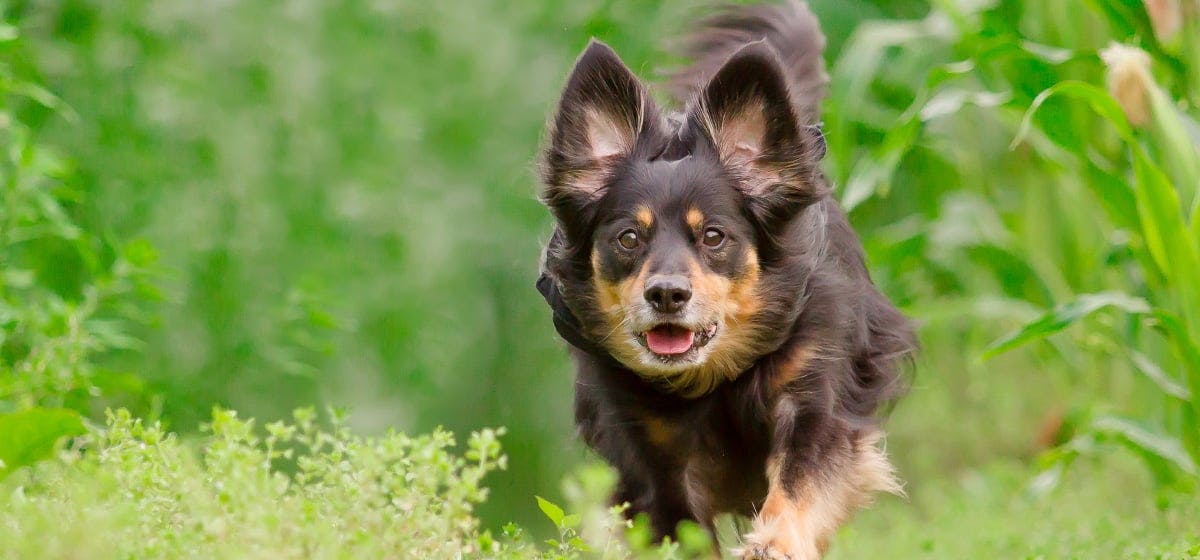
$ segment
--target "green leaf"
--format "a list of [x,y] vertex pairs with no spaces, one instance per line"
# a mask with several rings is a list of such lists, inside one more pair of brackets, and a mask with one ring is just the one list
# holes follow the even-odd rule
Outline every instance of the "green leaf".
[[1176,106],[1176,102],[1156,83],[1148,86],[1151,120],[1147,128],[1149,144],[1154,155],[1155,162],[1162,167],[1179,193],[1179,197],[1191,208],[1200,199],[1197,195],[1200,184],[1200,155],[1188,129],[1188,116]]
[[1173,397],[1186,401],[1190,399],[1191,394],[1187,387],[1175,380],[1150,358],[1144,354],[1135,350],[1130,350],[1130,358],[1136,369],[1152,382],[1163,392]]
[[1178,194],[1163,171],[1152,162],[1141,149],[1133,146],[1133,159],[1137,184],[1135,195],[1144,240],[1153,259],[1169,283],[1178,290],[1178,302],[1181,306],[1182,316],[1188,335],[1194,339],[1200,326],[1200,250],[1185,223]]
[[1129,183],[1117,175],[1118,172],[1107,170],[1097,163],[1094,153],[1085,158],[1085,169],[1087,176],[1086,184],[1097,197],[1116,226],[1133,231],[1140,231],[1140,223],[1136,208],[1136,203],[1133,191]]
[[1197,272],[1198,258],[1195,243],[1185,226],[1178,194],[1162,170],[1139,150],[1135,148],[1133,159],[1138,188],[1134,191],[1143,234],[1149,250],[1154,259],[1166,277],[1175,280],[1184,280],[1178,277],[1181,273],[1191,277]]
[[565,515],[564,511],[560,507],[549,501],[544,499],[539,496],[535,496],[540,510],[557,526],[562,526]]
[[1156,309],[1152,317],[1158,330],[1165,333],[1186,374],[1188,390],[1191,396],[1189,414],[1185,416],[1185,443],[1194,456],[1200,458],[1200,430],[1197,425],[1197,419],[1200,419],[1200,350],[1191,338],[1183,321],[1176,315],[1166,310]]
[[1190,216],[1191,223],[1189,228],[1191,237],[1196,243],[1200,243],[1200,195],[1196,198],[1198,204],[1193,206]]
[[84,433],[84,426],[77,412],[65,409],[48,409],[36,408],[0,416],[0,478],[20,467],[27,466],[47,457],[52,453],[57,442],[63,437],[78,435]]
[[1033,117],[1046,101],[1055,96],[1066,96],[1087,102],[1095,112],[1113,124],[1122,138],[1131,144],[1135,143],[1133,132],[1119,104],[1102,88],[1085,82],[1077,81],[1063,81],[1041,92],[1034,100],[1024,115],[1010,148],[1014,148],[1024,140],[1031,130]]
[[14,94],[22,96],[34,101],[47,108],[55,111],[62,115],[69,122],[73,123],[79,120],[78,114],[58,97],[49,91],[37,85],[29,83],[20,82],[10,85],[9,91]]
[[17,27],[7,23],[0,22],[0,42],[7,42],[15,40],[19,37],[19,31]]
[[982,108],[992,108],[1003,104],[1011,99],[1012,95],[1008,92],[975,91],[959,88],[944,88],[934,93],[919,111],[919,117],[924,122],[955,114],[968,104]]
[[1148,314],[1151,310],[1150,305],[1143,299],[1117,292],[1104,292],[1100,293],[1081,295],[1074,300],[1061,305],[1018,330],[994,342],[983,353],[982,358],[987,359],[1033,341],[1038,340],[1059,332],[1083,318],[1102,309],[1111,307],[1135,314]]
[[843,191],[841,202],[844,209],[849,212],[866,200],[875,195],[886,197],[890,191],[892,178],[903,159],[914,147],[920,139],[924,123],[955,114],[967,105],[988,108],[999,106],[1011,99],[1011,94],[1007,92],[976,91],[953,87],[945,87],[932,92],[927,99],[919,99],[907,109],[899,124],[891,128],[875,152],[862,158],[856,163]]
[[1179,440],[1170,436],[1155,432],[1131,420],[1113,416],[1104,416],[1096,419],[1092,427],[1097,432],[1117,437],[1134,449],[1145,455],[1171,464],[1180,470],[1190,475],[1197,475],[1196,464],[1187,453]]
[[684,521],[679,523],[676,530],[678,541],[685,552],[688,553],[685,557],[702,557],[706,552],[711,551],[713,546],[712,539],[707,530],[706,530],[697,523],[689,521]]
[[920,136],[921,122],[918,118],[912,118],[893,129],[889,132],[876,152],[859,160],[856,164],[843,191],[841,203],[846,212],[850,212],[860,204],[874,195],[886,196],[890,188],[891,179],[903,158],[912,148]]

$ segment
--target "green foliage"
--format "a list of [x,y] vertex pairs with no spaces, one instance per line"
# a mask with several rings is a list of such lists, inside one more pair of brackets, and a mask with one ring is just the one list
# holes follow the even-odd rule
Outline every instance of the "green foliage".
[[[1141,453],[1164,482],[1173,482],[1179,472],[1194,477],[1198,475],[1196,464],[1200,457],[1200,398],[1193,398],[1200,386],[1200,364],[1194,362],[1200,330],[1200,239],[1187,224],[1200,221],[1194,213],[1200,192],[1200,154],[1196,151],[1199,143],[1181,131],[1189,117],[1178,111],[1150,76],[1149,60],[1141,50],[1123,46],[1108,47],[1109,81],[1114,95],[1123,96],[1121,105],[1100,88],[1065,81],[1036,97],[1022,124],[1023,129],[1048,98],[1068,92],[1085,100],[1096,113],[1114,126],[1130,153],[1108,164],[1122,180],[1115,188],[1132,196],[1138,214],[1135,222],[1123,213],[1110,216],[1117,226],[1128,226],[1139,241],[1130,248],[1143,276],[1152,280],[1134,288],[1147,301],[1122,294],[1110,294],[1099,302],[1096,296],[1082,296],[998,344],[993,351],[1003,351],[1068,326],[1100,306],[1113,305],[1136,316],[1168,317],[1181,328],[1164,332],[1175,352],[1161,357],[1181,362],[1189,388],[1182,403],[1172,398],[1167,405],[1175,408],[1180,420],[1155,429],[1127,419],[1099,417],[1093,425],[1098,433],[1116,433],[1121,441]],[[1084,162],[1100,149],[1093,139],[1079,138],[1077,142],[1061,144]],[[1117,345],[1141,351],[1146,343],[1135,333],[1110,333]],[[1126,112],[1132,118],[1147,111],[1153,124],[1140,136],[1126,119]],[[1154,359],[1139,353],[1141,361],[1160,371]],[[1159,376],[1174,385],[1167,373]],[[1149,153],[1166,154],[1154,159]],[[1104,188],[1115,187],[1106,181]]]
[[107,368],[96,360],[105,352],[135,348],[138,342],[127,333],[127,317],[137,315],[141,301],[153,299],[156,293],[146,279],[156,254],[145,242],[121,243],[77,225],[73,216],[83,196],[70,185],[71,165],[35,139],[35,132],[19,118],[13,107],[28,103],[60,115],[73,115],[56,96],[24,79],[17,71],[23,50],[14,27],[0,22],[0,412],[37,406],[67,407],[87,412],[95,397],[112,398],[138,393],[140,379]]
[[[147,238],[159,250],[164,274],[156,279],[164,295],[127,334],[142,342],[137,351],[106,354],[104,367],[133,372],[157,400],[136,408],[188,433],[195,429],[215,402],[262,419],[285,416],[292,408],[318,402],[352,405],[356,427],[373,433],[398,424],[417,433],[442,424],[459,433],[484,425],[507,425],[513,469],[498,475],[495,503],[485,506],[493,528],[514,515],[531,524],[540,513],[517,505],[555,485],[584,454],[571,439],[570,365],[533,285],[540,246],[550,232],[549,214],[536,202],[533,164],[545,121],[573,60],[592,35],[610,42],[642,76],[670,63],[660,40],[683,26],[697,4],[691,0],[562,3],[530,0],[462,4],[403,0],[344,2],[151,2],[147,0],[17,0],[0,4],[28,41],[13,63],[62,98],[79,117],[69,122],[24,105],[22,118],[48,143],[71,158],[73,188],[88,202],[73,209],[85,231],[110,231],[115,239]],[[919,0],[817,0],[834,49],[861,18],[911,16],[926,10]]]
[[50,456],[62,438],[82,434],[85,428],[79,411],[88,412],[96,400],[126,397],[139,391],[140,380],[105,368],[98,360],[103,353],[137,346],[126,332],[124,319],[136,309],[135,296],[146,298],[155,294],[144,279],[154,253],[144,242],[121,246],[78,226],[71,215],[79,194],[66,186],[70,171],[67,163],[34,140],[34,134],[11,109],[23,99],[60,114],[72,115],[53,94],[25,80],[14,71],[13,56],[21,50],[16,28],[0,22],[0,268],[0,477]]
[[30,465],[49,456],[53,451],[57,442],[64,437],[78,435],[84,433],[84,426],[77,412],[71,410],[34,408],[8,414],[0,414],[0,434],[4,434],[0,441],[0,480],[12,470]]
[[[534,200],[531,167],[541,128],[575,52],[593,35],[610,42],[642,76],[662,65],[661,38],[682,27],[696,4],[690,0],[560,3],[531,0],[463,6],[402,0],[325,4],[318,2],[155,3],[144,0],[50,0],[0,3],[9,25],[0,26],[0,428],[0,557],[176,557],[211,550],[214,557],[404,557],[598,558],[706,556],[711,544],[697,526],[681,527],[679,543],[650,544],[648,527],[605,505],[614,474],[601,466],[571,467],[583,456],[570,439],[570,367],[531,282],[549,218]],[[830,38],[831,95],[824,118],[829,150],[826,169],[868,250],[874,279],[923,325],[915,388],[889,419],[889,449],[909,484],[910,502],[887,500],[837,539],[833,555],[903,557],[1184,557],[1197,555],[1194,495],[1169,491],[1195,489],[1200,411],[1200,235],[1196,108],[1200,102],[1200,15],[1190,11],[1169,37],[1136,0],[1018,1],[821,0],[812,2]],[[1144,120],[1109,93],[1102,51],[1114,41],[1146,52]],[[213,404],[272,419],[312,402],[349,404],[356,424],[319,428],[311,411],[260,429]],[[493,432],[482,431],[457,455],[443,423],[459,433],[483,425],[507,425],[508,470]],[[98,431],[70,438],[112,403],[130,405]],[[426,436],[362,437],[395,425]],[[1130,469],[1117,449],[1131,450],[1149,469]],[[722,522],[725,546],[737,545],[732,522]]]
[[705,530],[695,523],[685,522],[678,526],[676,539],[667,538],[660,542],[652,542],[648,516],[640,515],[634,520],[626,520],[624,513],[630,505],[622,504],[605,509],[600,504],[607,502],[615,481],[615,472],[605,466],[595,464],[582,467],[565,481],[573,505],[582,513],[568,514],[559,506],[541,497],[536,497],[538,507],[557,529],[558,536],[544,541],[549,548],[544,554],[565,558],[593,558],[611,560],[628,558],[695,559],[711,557],[714,550],[712,539]]
[[375,438],[354,437],[336,419],[330,428],[319,428],[312,410],[297,410],[292,422],[273,422],[261,430],[230,411],[217,409],[205,430],[210,433],[195,445],[134,418],[124,410],[109,414],[104,430],[81,439],[61,460],[13,476],[0,496],[0,556],[8,558],[58,558],[86,549],[91,558],[179,558],[202,550],[210,558],[297,558],[474,557],[503,557],[508,545],[494,541],[488,550],[479,550],[478,522],[472,515],[474,506],[487,496],[481,482],[486,474],[506,465],[496,440],[501,432],[486,430],[471,434],[462,457],[453,454],[454,438],[443,430],[416,437],[395,433]]
[[[108,413],[105,428],[81,436],[55,460],[19,472],[0,485],[0,558],[66,558],[87,549],[89,558],[181,558],[202,550],[210,558],[486,558],[562,560],[578,558],[694,558],[713,550],[695,526],[686,531],[684,543],[626,545],[620,507],[604,510],[594,502],[583,506],[590,512],[586,528],[581,514],[566,514],[559,506],[538,497],[538,505],[560,534],[540,547],[528,542],[522,529],[510,524],[499,538],[481,529],[474,509],[487,498],[484,476],[507,467],[498,439],[505,431],[485,429],[472,434],[460,456],[451,433],[440,430],[416,437],[394,432],[376,438],[352,435],[340,414],[332,413],[329,427],[322,426],[312,408],[295,411],[291,422],[272,422],[259,429],[253,420],[240,420],[234,411],[215,409],[202,438],[188,442],[123,410]],[[612,479],[588,477],[588,496],[605,495],[609,487],[589,487]]]
[[[941,3],[922,21],[880,23],[858,30],[834,76],[834,101],[865,93],[871,103],[836,106],[831,126],[848,138],[833,149],[835,173],[845,176],[844,202],[860,216],[887,221],[898,213],[873,201],[887,199],[904,212],[918,212],[910,227],[882,235],[905,250],[873,253],[882,269],[899,273],[882,280],[915,302],[929,301],[919,290],[928,285],[969,300],[998,301],[1013,311],[1004,322],[1024,323],[1003,335],[990,324],[970,328],[995,333],[978,354],[987,359],[1083,323],[1075,344],[1052,344],[1041,368],[1056,362],[1083,384],[1098,387],[1120,375],[1140,384],[1130,395],[1097,395],[1072,410],[1074,437],[1123,444],[1145,458],[1162,487],[1193,488],[1200,451],[1199,398],[1200,242],[1195,211],[1200,180],[1192,81],[1199,61],[1159,43],[1140,2],[1025,3],[1004,1],[982,4]],[[861,154],[853,138],[881,134],[877,150]],[[1088,445],[1070,445],[1052,456],[1069,462],[1080,449],[1103,449]],[[1193,28],[1200,14],[1187,5],[1175,16]],[[1124,324],[1113,324],[1104,309],[1125,313]],[[867,85],[889,88],[893,95],[866,94]],[[1029,307],[1052,310],[1023,317]],[[909,186],[898,195],[895,182]]]

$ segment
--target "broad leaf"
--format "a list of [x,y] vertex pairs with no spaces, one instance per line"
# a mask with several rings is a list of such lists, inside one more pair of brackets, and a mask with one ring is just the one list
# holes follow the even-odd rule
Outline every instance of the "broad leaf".
[[564,512],[560,507],[549,501],[544,499],[539,496],[535,496],[540,510],[557,526],[560,527],[563,525],[563,521],[566,516]]
[[48,409],[36,408],[0,416],[0,478],[20,467],[27,466],[47,457],[52,453],[57,442],[64,437],[78,435],[84,433],[84,426],[77,412],[65,409]]

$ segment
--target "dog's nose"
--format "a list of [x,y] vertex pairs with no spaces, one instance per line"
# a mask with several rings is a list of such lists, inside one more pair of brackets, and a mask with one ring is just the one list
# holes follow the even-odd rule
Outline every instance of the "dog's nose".
[[680,311],[691,298],[692,294],[689,280],[685,276],[673,275],[669,276],[657,276],[649,278],[644,294],[645,299],[650,303],[653,308],[662,313],[674,313]]

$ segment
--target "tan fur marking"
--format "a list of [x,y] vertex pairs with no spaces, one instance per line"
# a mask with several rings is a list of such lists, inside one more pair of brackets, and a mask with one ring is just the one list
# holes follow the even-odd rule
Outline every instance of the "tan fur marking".
[[805,369],[817,356],[817,349],[810,344],[792,349],[785,362],[778,367],[770,381],[770,387],[773,395],[779,394],[790,384],[803,375]]
[[694,230],[698,230],[705,224],[705,215],[697,207],[690,207],[686,214],[686,223]]
[[796,488],[787,489],[782,486],[779,467],[775,458],[768,462],[769,492],[763,507],[753,522],[753,532],[745,536],[746,547],[742,552],[743,558],[789,558],[793,560],[815,560],[822,557],[837,529],[858,508],[868,503],[875,492],[883,491],[900,494],[901,489],[894,475],[893,469],[879,445],[881,432],[870,432],[855,441],[850,463],[836,466],[838,471],[827,477],[805,480]]
[[732,283],[729,295],[733,308],[734,314],[742,318],[748,318],[758,311],[761,305],[759,298],[758,288],[760,279],[760,270],[757,252],[751,248],[746,255],[746,271]]
[[643,418],[643,426],[648,439],[653,444],[659,447],[667,447],[673,444],[678,434],[678,427],[668,422],[667,420],[647,414]]
[[635,215],[637,221],[643,228],[647,229],[651,228],[654,222],[654,217],[652,212],[647,206],[639,206]]
[[758,291],[760,276],[757,254],[751,250],[747,257],[746,272],[733,280],[714,274],[706,274],[695,264],[693,270],[693,292],[704,294],[715,305],[719,306],[719,312],[723,320],[722,330],[714,342],[715,346],[696,376],[709,381],[698,385],[693,397],[708,392],[722,379],[732,380],[745,369],[753,358],[753,341],[760,334],[753,320],[761,307]]
[[605,320],[602,332],[595,333],[602,344],[611,338],[619,344],[605,344],[616,359],[628,363],[635,363],[638,359],[639,348],[626,336],[614,336],[625,321],[624,311],[629,302],[644,293],[644,285],[649,269],[649,261],[644,262],[637,274],[617,283],[605,281],[601,276],[600,269],[599,252],[593,249],[591,257],[593,272],[592,276],[597,305],[603,313]]
[[610,320],[614,320],[614,324],[620,322],[621,309],[634,297],[642,293],[645,279],[649,268],[649,262],[644,263],[638,274],[616,283],[605,281],[601,275],[598,250],[593,249],[591,260],[593,269],[593,280],[596,290],[598,304]]

